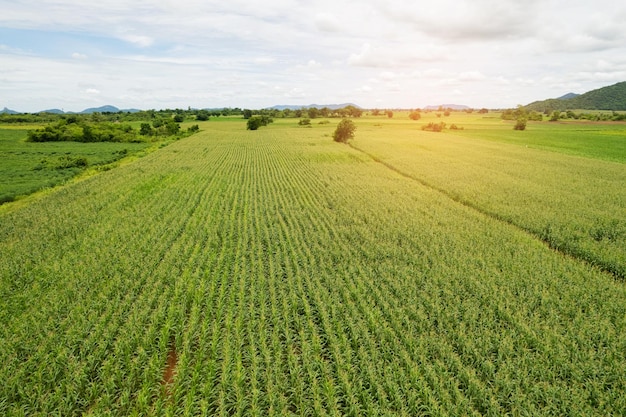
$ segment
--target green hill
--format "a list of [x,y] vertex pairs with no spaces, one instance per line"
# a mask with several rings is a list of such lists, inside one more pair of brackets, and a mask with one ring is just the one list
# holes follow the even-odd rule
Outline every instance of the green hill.
[[626,82],[620,82],[620,83],[594,90],[588,92],[569,99],[550,99],[531,103],[524,107],[528,110],[532,110],[541,112],[559,110],[563,111],[576,109],[595,110],[626,110]]

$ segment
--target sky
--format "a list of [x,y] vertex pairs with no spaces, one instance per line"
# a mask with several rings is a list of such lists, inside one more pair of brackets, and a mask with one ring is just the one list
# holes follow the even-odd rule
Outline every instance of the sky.
[[0,14],[0,109],[5,107],[25,113],[57,108],[70,112],[110,104],[122,109],[211,108],[234,107],[257,109],[284,104],[295,105],[353,103],[365,108],[421,108],[429,105],[460,104],[476,108],[508,108],[573,92],[581,93],[626,80],[626,2],[613,0],[427,0],[303,0],[220,0],[110,0],[91,2],[75,0],[14,0],[3,2]]

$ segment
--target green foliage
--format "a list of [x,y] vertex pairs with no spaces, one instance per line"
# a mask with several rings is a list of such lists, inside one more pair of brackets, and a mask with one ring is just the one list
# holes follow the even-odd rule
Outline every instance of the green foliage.
[[201,121],[205,121],[209,120],[210,116],[209,112],[206,110],[199,110],[196,114],[196,120]]
[[334,141],[343,143],[347,143],[349,139],[353,139],[356,130],[356,126],[352,120],[346,119],[342,119],[338,124],[335,131],[334,130],[333,137]]
[[301,119],[298,123],[299,126],[311,126],[311,120],[307,118],[303,119]]
[[59,169],[80,168],[84,168],[88,166],[87,158],[79,156],[64,155],[59,157],[55,160],[51,160],[47,158],[43,158],[38,165],[33,168],[34,170],[51,169]]
[[67,119],[62,119],[54,125],[50,125],[40,129],[33,130],[28,133],[28,141],[33,142],[67,141],[86,142],[133,142],[141,140],[129,124],[123,124],[107,122],[102,122],[96,123],[83,121],[79,121],[76,117],[71,116]]
[[513,127],[514,130],[525,130],[527,125],[527,120],[525,117],[521,117],[517,119],[515,124]]
[[273,123],[273,119],[265,115],[253,115],[248,119],[247,124],[247,129],[250,130],[256,130],[261,127],[263,126],[267,126],[268,124]]
[[141,123],[139,134],[143,136],[149,136],[154,134],[154,131],[150,124],[151,123]]
[[560,119],[561,112],[557,110],[555,110],[552,114],[550,118],[550,122],[557,121]]

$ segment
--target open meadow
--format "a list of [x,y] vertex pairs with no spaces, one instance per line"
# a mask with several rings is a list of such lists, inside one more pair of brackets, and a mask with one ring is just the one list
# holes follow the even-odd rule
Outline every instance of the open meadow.
[[[0,218],[0,416],[258,415],[477,415],[626,415],[626,124],[529,122],[526,131],[515,131],[495,114],[456,113],[444,118],[428,112],[415,122],[399,111],[391,118],[369,116],[355,119],[357,137],[346,146],[331,140],[338,119],[313,119],[310,128],[298,126],[298,119],[283,119],[251,132],[242,118],[224,117],[201,123],[201,132],[174,142],[135,161],[64,186],[26,204],[2,206]],[[464,128],[430,133],[420,127],[431,121]]]

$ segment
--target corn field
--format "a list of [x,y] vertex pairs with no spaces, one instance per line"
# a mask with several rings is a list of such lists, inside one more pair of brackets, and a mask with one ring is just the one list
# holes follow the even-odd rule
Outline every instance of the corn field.
[[331,141],[332,126],[298,129],[283,122],[255,131],[246,131],[242,120],[209,122],[203,132],[170,145],[135,162],[59,189],[25,206],[0,214],[0,414],[8,416],[294,415],[299,416],[379,415],[432,416],[459,415],[622,415],[626,413],[626,291],[623,280],[587,261],[555,250],[529,231],[451,198],[444,180],[435,187],[411,178],[422,176],[416,167],[408,176],[397,171],[411,166],[409,154],[396,171],[360,150]]

